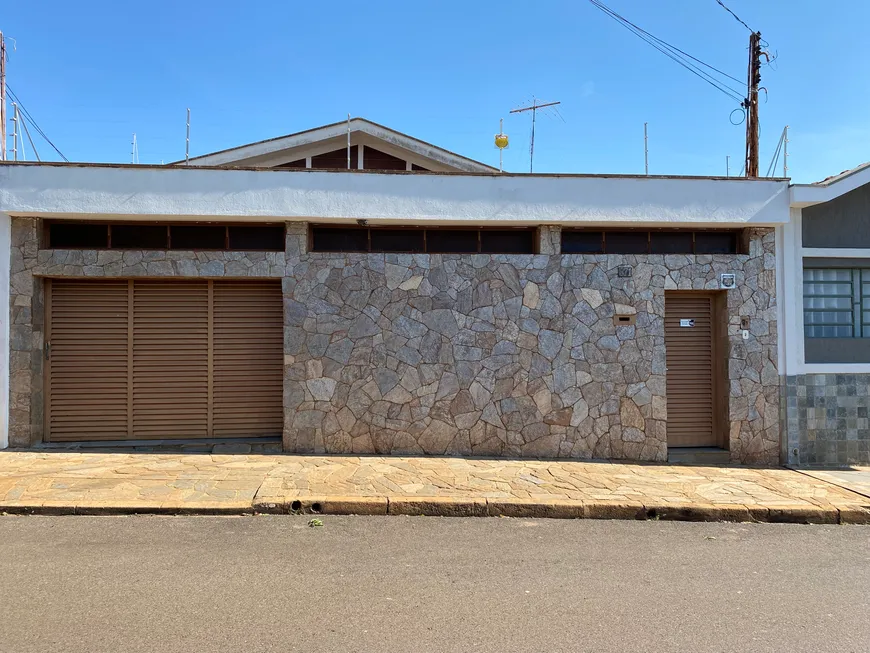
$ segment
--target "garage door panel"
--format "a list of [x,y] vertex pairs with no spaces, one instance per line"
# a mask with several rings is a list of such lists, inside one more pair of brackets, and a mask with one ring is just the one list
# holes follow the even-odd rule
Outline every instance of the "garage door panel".
[[[283,300],[280,285],[269,283],[229,283],[214,285],[214,379],[213,383],[214,403],[213,427],[216,436],[229,437],[247,433],[251,435],[280,435],[283,426]],[[252,401],[252,393],[256,398],[256,403]]]
[[[132,439],[144,439],[153,437],[168,426],[173,426],[173,432],[180,437],[207,437],[208,405],[207,397],[208,379],[208,282],[159,282],[143,281],[134,283],[133,324],[133,356]],[[150,409],[141,403],[143,399],[158,403],[160,408]]]
[[283,378],[283,304],[280,283],[229,281],[95,281],[55,280],[49,283],[47,306],[52,353],[48,362],[47,440],[54,441],[189,438],[271,435],[280,435],[283,422],[282,392]]
[[[92,427],[98,427],[102,436],[127,437],[127,339],[128,281],[104,282],[96,294],[92,284],[79,281],[55,281],[50,289],[51,295],[50,309],[52,317],[48,337],[51,347],[46,365],[48,373],[47,393],[51,400],[46,412],[47,429],[53,441],[73,441],[88,437]],[[99,301],[91,301],[98,294]]]

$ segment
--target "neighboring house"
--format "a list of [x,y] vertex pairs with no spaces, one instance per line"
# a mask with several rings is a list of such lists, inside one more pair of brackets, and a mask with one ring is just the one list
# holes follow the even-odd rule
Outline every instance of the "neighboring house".
[[[456,172],[498,172],[495,168],[451,152],[362,118],[352,119],[288,135],[237,147],[189,159],[189,164],[200,166],[221,166],[287,169],[323,169]],[[183,160],[173,165],[185,164]]]
[[870,162],[818,183],[806,185],[798,184],[791,188],[791,221],[783,228],[783,301],[785,314],[783,336],[783,372],[785,376],[786,456],[789,463],[870,463],[870,282]]
[[678,448],[713,448],[732,461],[773,464],[780,460],[780,389],[774,229],[789,222],[789,194],[786,180],[649,176],[508,174],[366,121],[351,120],[351,171],[347,170],[347,122],[164,166],[18,163],[0,166],[0,258],[0,270],[12,270],[0,287],[10,302],[9,361],[8,436],[13,447],[52,442],[281,436],[288,452],[440,454],[665,460]]

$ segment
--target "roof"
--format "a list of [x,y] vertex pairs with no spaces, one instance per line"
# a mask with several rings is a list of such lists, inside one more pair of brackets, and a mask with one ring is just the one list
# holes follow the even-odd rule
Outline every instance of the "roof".
[[165,164],[154,164],[144,163],[138,164],[103,162],[51,161],[8,161],[0,161],[0,170],[6,167],[10,168],[39,167],[124,169],[129,170],[164,170],[168,169],[198,171],[207,170],[224,171],[231,170],[236,171],[281,174],[323,174],[388,175],[404,176],[435,175],[452,177],[531,178],[568,178],[613,179],[709,181],[722,181],[736,183],[756,183],[787,182],[789,178],[777,177],[747,177],[712,175],[681,175],[626,173],[554,173],[500,172],[496,169],[487,167],[484,172],[446,171],[349,170],[337,169],[278,169],[239,165],[210,165],[186,166],[184,160]]
[[853,168],[844,171],[838,174],[830,176],[818,182],[814,182],[813,185],[830,185],[870,167],[870,162],[865,162]]
[[791,186],[791,207],[796,208],[801,208],[833,200],[860,187],[870,184],[870,161],[832,176],[820,181],[809,184],[795,184]]
[[[222,150],[190,158],[189,162],[195,166],[230,165],[250,166],[250,159],[278,154],[346,136],[348,131],[358,136],[365,135],[381,144],[407,152],[426,162],[433,162],[448,170],[467,172],[498,172],[496,168],[360,117],[356,117],[346,121],[341,121],[294,133]],[[185,160],[173,162],[173,164],[184,164]]]

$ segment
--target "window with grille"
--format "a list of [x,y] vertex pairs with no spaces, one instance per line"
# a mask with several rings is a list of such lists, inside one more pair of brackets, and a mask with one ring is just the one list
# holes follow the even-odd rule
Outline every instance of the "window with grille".
[[870,269],[806,268],[804,272],[804,326],[806,338],[870,338]]

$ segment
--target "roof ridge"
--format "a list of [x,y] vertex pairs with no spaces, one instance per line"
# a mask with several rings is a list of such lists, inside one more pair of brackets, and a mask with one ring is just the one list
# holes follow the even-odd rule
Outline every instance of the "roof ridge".
[[[305,134],[329,129],[345,124],[349,124],[354,122],[361,123],[390,132],[399,136],[471,163],[492,170],[496,172],[496,168],[477,160],[452,151],[429,142],[360,116],[354,116],[347,120],[343,120],[295,132],[223,149],[192,157],[188,160],[180,160],[171,162],[166,165],[176,165],[194,161],[251,147],[300,136]],[[358,128],[356,131],[365,131]]]

